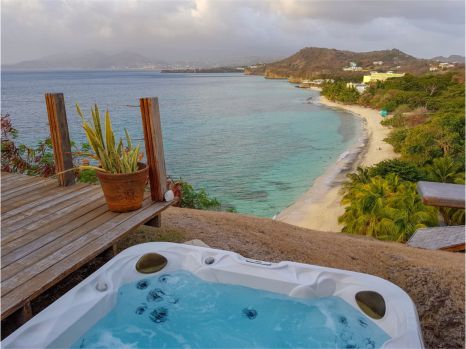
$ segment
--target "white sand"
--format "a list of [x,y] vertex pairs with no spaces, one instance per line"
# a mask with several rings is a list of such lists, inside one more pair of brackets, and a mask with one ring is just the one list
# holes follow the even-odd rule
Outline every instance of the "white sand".
[[[334,232],[340,232],[342,227],[338,223],[338,217],[344,213],[344,208],[340,203],[342,196],[340,192],[342,177],[340,170],[342,166],[339,162],[344,160],[339,160],[336,164],[332,166],[321,176],[315,180],[311,188],[298,199],[297,201],[277,215],[276,219],[283,222],[298,226],[315,230]],[[379,114],[377,110],[354,105],[346,105],[329,101],[321,95],[319,101],[326,106],[344,109],[364,119],[365,134],[365,138],[359,146],[359,150],[356,148],[352,158],[346,159],[349,163],[342,165],[347,168],[349,165],[353,169],[359,165],[370,166],[375,164],[383,160],[398,157],[391,145],[383,141],[388,135],[390,129],[381,125],[382,118]]]

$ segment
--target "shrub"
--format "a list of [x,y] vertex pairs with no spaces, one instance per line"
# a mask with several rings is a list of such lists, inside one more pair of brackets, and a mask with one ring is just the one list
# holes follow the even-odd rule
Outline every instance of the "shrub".
[[411,163],[407,161],[398,159],[392,159],[383,161],[369,168],[369,174],[373,177],[378,176],[385,177],[389,174],[395,174],[402,180],[416,182],[420,180],[424,177],[422,171]]
[[208,194],[204,188],[197,190],[190,184],[185,181],[181,180],[176,183],[181,185],[181,198],[180,207],[197,209],[208,210],[221,210],[221,203],[215,198],[211,198]]
[[1,167],[2,171],[23,173],[29,175],[35,175],[47,177],[55,174],[55,169],[52,146],[50,138],[38,142],[36,146],[32,147],[21,144],[17,146],[15,142],[18,132],[13,126],[8,114],[1,117]]

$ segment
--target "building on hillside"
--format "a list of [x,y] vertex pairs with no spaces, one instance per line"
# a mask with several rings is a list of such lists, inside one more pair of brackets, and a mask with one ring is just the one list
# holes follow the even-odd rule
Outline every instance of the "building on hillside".
[[391,71],[385,73],[375,72],[371,72],[370,75],[365,75],[363,78],[363,83],[367,84],[376,81],[384,81],[388,79],[389,78],[395,78],[402,77],[406,74],[404,73],[395,73]]
[[361,71],[364,69],[361,67],[355,66],[357,67],[345,67],[344,66],[343,71]]
[[442,63],[439,63],[439,68],[442,69],[447,69],[454,68],[455,66],[455,64],[446,62]]
[[382,61],[375,61],[374,60],[373,65],[383,65],[384,62]]
[[434,71],[438,71],[439,69],[439,68],[435,66],[431,66],[429,69],[429,71],[434,72]]
[[347,89],[348,88],[353,88],[361,94],[367,89],[368,85],[363,83],[356,83],[350,82],[346,84]]
[[299,86],[299,87],[306,88],[312,86],[319,86],[324,84],[325,83],[334,83],[334,79],[316,79],[312,80],[306,79],[304,80],[302,80]]
[[349,66],[347,67],[342,67],[343,71],[362,71],[363,69],[363,68],[358,66],[356,62],[349,62]]

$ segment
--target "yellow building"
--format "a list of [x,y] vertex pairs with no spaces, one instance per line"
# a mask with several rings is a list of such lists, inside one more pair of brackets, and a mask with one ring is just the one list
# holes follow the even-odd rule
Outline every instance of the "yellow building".
[[376,81],[384,81],[389,78],[403,77],[406,73],[395,73],[391,72],[383,73],[375,72],[371,72],[371,74],[369,75],[365,75],[363,78],[363,83],[368,83]]

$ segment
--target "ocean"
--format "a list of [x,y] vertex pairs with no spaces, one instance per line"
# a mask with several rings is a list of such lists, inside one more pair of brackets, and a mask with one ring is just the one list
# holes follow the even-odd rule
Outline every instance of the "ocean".
[[356,144],[362,128],[360,119],[347,112],[331,109],[316,103],[318,92],[300,89],[284,80],[269,80],[259,76],[247,76],[240,74],[166,74],[144,71],[86,71],[14,72],[4,71],[2,75],[2,92],[1,114],[9,114],[19,133],[17,141],[31,145],[49,135],[44,92],[64,92],[71,138],[77,143],[86,141],[74,105],[78,101],[83,112],[90,116],[90,106],[96,102],[102,110],[108,109],[112,117],[114,129],[121,135],[125,126],[134,138],[143,143],[141,121],[138,97],[159,97],[167,174],[174,179],[183,178],[198,188],[204,188],[227,207],[234,207],[237,212],[264,217],[272,217],[295,201],[347,149]]

